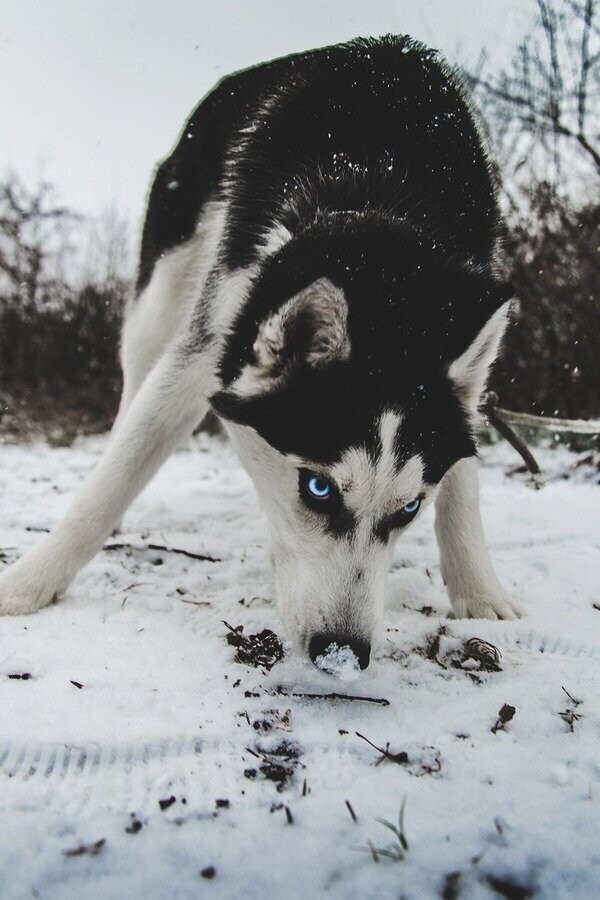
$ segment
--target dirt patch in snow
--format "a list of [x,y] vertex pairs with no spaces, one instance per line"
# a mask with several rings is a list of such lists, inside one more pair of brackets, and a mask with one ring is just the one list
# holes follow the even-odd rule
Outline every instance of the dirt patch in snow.
[[264,629],[259,633],[244,635],[243,630],[244,626],[233,627],[226,622],[224,624],[230,630],[226,637],[228,644],[236,648],[235,661],[246,665],[265,668],[268,672],[284,655],[283,646],[279,638],[270,629]]

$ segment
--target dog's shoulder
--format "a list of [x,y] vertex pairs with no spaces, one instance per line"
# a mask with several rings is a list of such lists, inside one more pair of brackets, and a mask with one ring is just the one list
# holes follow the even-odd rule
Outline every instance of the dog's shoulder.
[[227,155],[236,137],[250,129],[257,111],[263,101],[286,83],[287,76],[318,50],[260,64],[225,76],[197,105],[186,122],[171,152],[157,167],[149,195],[143,232],[137,291],[141,291],[148,282],[157,258],[174,247],[187,241],[193,234],[203,206],[217,194],[224,177]]
[[410,217],[466,256],[488,253],[497,216],[487,160],[478,129],[457,78],[432,50],[404,35],[362,39],[280,58],[228,75],[200,102],[186,123],[171,154],[159,165],[150,194],[143,234],[137,291],[147,284],[157,258],[191,238],[207,202],[213,198],[227,203],[227,228],[221,257],[230,271],[251,265],[282,231],[298,233],[319,211],[380,208],[403,218]]
[[[318,146],[323,124],[332,111],[339,117],[352,119],[352,110],[374,102],[385,105],[386,92],[393,92],[393,77],[401,70],[403,79],[411,72],[416,84],[423,65],[431,66],[434,53],[406,36],[361,39],[279,58],[227,75],[201,100],[186,122],[171,152],[158,166],[149,195],[143,234],[137,287],[139,292],[148,282],[155,262],[160,255],[188,240],[194,232],[203,206],[222,189],[229,161],[235,161],[243,147],[249,148],[248,163],[237,166],[235,176],[238,182],[245,181],[251,195],[257,184],[261,190],[269,187],[260,181],[265,167],[274,174],[271,158],[277,151],[275,135],[301,135],[299,151],[305,148],[313,157],[325,149]],[[262,155],[264,165],[257,170],[255,151]],[[362,131],[361,140],[369,141],[369,133]],[[298,101],[302,94],[304,114]]]

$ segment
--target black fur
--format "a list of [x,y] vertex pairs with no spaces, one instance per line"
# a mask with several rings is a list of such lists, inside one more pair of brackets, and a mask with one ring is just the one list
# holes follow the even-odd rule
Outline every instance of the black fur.
[[[269,229],[285,205],[290,227],[301,226],[317,209],[380,208],[412,222],[414,227],[438,236],[450,251],[456,247],[465,256],[490,254],[497,213],[488,167],[478,134],[456,78],[433,51],[403,35],[364,39],[274,60],[225,77],[194,110],[170,156],[159,166],[150,194],[143,236],[138,285],[140,290],[147,283],[157,258],[192,235],[205,201],[223,194],[226,156],[235,160],[231,193],[235,203],[225,260],[231,269],[256,257],[256,236]],[[273,104],[267,113],[256,115],[267,101]],[[349,169],[348,161],[360,168]]]
[[236,323],[220,370],[223,383],[228,386],[251,356],[259,324],[283,301],[323,275],[344,290],[349,309],[350,358],[317,369],[299,365],[278,389],[249,399],[239,399],[226,389],[211,399],[216,410],[227,418],[251,425],[278,450],[322,463],[335,462],[347,446],[365,443],[375,417],[387,409],[401,410],[405,416],[399,435],[398,462],[415,452],[423,453],[426,481],[436,483],[455,460],[475,453],[469,424],[446,376],[449,363],[462,353],[505,296],[495,288],[488,271],[460,263],[404,225],[380,213],[342,217],[323,214],[264,264],[249,301]]
[[[227,272],[259,261],[262,238],[279,222],[292,232],[292,239],[259,268],[249,297],[234,326],[219,369],[223,388],[211,401],[222,416],[251,425],[276,449],[322,463],[334,462],[348,445],[373,443],[373,419],[387,409],[402,410],[404,417],[397,441],[398,463],[414,452],[423,453],[426,480],[435,484],[454,461],[475,451],[469,423],[446,372],[506,296],[492,280],[492,255],[499,220],[486,154],[456,78],[432,51],[404,36],[360,40],[271,62],[226,78],[196,109],[171,157],[160,166],[152,191],[144,234],[138,285],[144,287],[159,256],[191,236],[204,204],[211,198],[228,200],[229,214],[220,264]],[[349,307],[350,357],[315,369],[299,364],[274,391],[241,401],[228,387],[253,355],[252,347],[262,320],[300,290],[324,275],[343,290]]]
[[286,223],[294,232],[312,220],[317,210],[380,209],[409,222],[420,232],[443,242],[449,252],[458,252],[464,257],[490,254],[496,211],[487,163],[474,122],[449,70],[437,60],[433,52],[403,36],[372,40],[360,40],[288,59],[287,71],[273,73],[259,103],[269,96],[275,98],[269,111],[250,120],[257,129],[243,139],[241,153],[236,149],[233,158],[232,193],[235,208],[224,258],[232,269],[256,259],[255,236],[267,231],[285,209]]

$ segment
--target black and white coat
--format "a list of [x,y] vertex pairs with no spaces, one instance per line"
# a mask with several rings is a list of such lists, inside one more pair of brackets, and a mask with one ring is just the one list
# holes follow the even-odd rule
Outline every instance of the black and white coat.
[[[364,666],[382,617],[384,586],[394,540],[427,503],[437,498],[436,530],[450,599],[456,615],[509,619],[521,613],[497,581],[485,547],[479,511],[473,431],[478,401],[505,327],[510,292],[494,278],[494,255],[499,217],[488,164],[475,121],[455,76],[431,51],[402,35],[347,43],[270,62],[225,78],[196,108],[171,155],[159,166],[149,198],[136,291],[128,306],[122,341],[124,387],[120,410],[105,455],[49,538],[0,576],[0,612],[17,614],[35,611],[61,593],[90,558],[155,471],[212,407],[222,418],[254,482],[271,527],[277,595],[289,638],[313,656],[333,641],[353,647]],[[308,490],[311,476],[330,488],[324,504]]]

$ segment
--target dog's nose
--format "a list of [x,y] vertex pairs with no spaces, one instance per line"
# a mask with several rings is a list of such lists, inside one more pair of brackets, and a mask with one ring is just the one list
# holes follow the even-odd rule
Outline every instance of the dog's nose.
[[354,654],[358,660],[361,669],[364,670],[369,666],[371,646],[367,641],[350,638],[329,633],[315,634],[311,639],[309,645],[309,656],[314,663],[317,657],[325,655],[333,645],[340,649],[349,648]]

